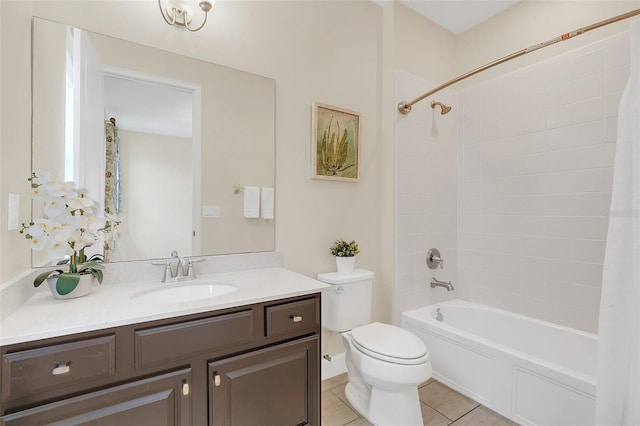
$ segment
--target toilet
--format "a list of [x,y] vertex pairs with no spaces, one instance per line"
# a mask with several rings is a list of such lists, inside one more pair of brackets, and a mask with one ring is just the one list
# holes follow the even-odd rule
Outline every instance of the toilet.
[[428,352],[423,342],[409,331],[390,325],[371,321],[371,307],[372,287],[374,275],[371,271],[356,269],[350,274],[342,274],[335,272],[319,274],[316,279],[332,286],[322,293],[322,326],[331,331],[340,333],[346,350],[346,364],[349,381],[345,389],[346,396],[351,405],[367,420],[377,426],[423,426],[418,390],[418,386],[431,376],[432,370]]

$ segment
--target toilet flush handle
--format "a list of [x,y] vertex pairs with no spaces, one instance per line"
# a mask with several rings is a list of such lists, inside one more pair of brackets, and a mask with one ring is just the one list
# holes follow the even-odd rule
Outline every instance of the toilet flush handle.
[[340,286],[335,289],[335,293],[338,293],[339,294],[344,292],[344,288],[341,286]]

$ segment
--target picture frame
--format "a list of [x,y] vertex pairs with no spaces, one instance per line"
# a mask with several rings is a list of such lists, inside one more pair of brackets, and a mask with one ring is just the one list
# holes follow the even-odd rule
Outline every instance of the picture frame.
[[361,113],[342,108],[314,102],[312,108],[312,178],[319,179],[358,182],[360,178],[361,138]]

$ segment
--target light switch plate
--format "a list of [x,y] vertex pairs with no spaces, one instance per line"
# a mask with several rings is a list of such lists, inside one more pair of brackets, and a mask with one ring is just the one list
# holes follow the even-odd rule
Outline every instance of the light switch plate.
[[8,230],[12,231],[13,230],[18,230],[19,224],[19,218],[20,196],[17,194],[8,194]]
[[202,206],[203,217],[208,218],[215,218],[220,217],[220,207],[218,206]]

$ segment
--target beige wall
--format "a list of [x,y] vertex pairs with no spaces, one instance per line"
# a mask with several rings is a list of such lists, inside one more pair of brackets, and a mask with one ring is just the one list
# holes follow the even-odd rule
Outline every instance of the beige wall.
[[[186,138],[129,131],[119,129],[124,215],[126,219],[120,230],[120,237],[113,253],[113,260],[144,259],[166,257],[175,249],[181,256],[191,252],[192,213],[190,207],[192,203],[192,192],[184,189],[191,188],[193,180],[192,169],[192,142],[190,138]],[[157,216],[149,212],[163,212]],[[173,206],[183,206],[186,208],[169,208]]]
[[0,282],[4,283],[13,277],[29,269],[31,256],[27,243],[23,236],[16,231],[7,231],[7,215],[6,202],[9,193],[20,194],[20,213],[26,222],[30,216],[30,193],[27,180],[31,172],[30,161],[30,124],[31,120],[30,59],[31,54],[30,41],[31,29],[30,24],[31,6],[29,2],[11,2],[1,1],[0,6],[1,11],[0,38],[1,75],[0,88],[1,118],[0,139]]
[[[434,23],[401,4],[397,3],[394,9],[394,39],[395,67],[438,83],[446,81],[452,78],[455,71],[456,55],[456,36]],[[416,97],[421,94],[416,92]]]

